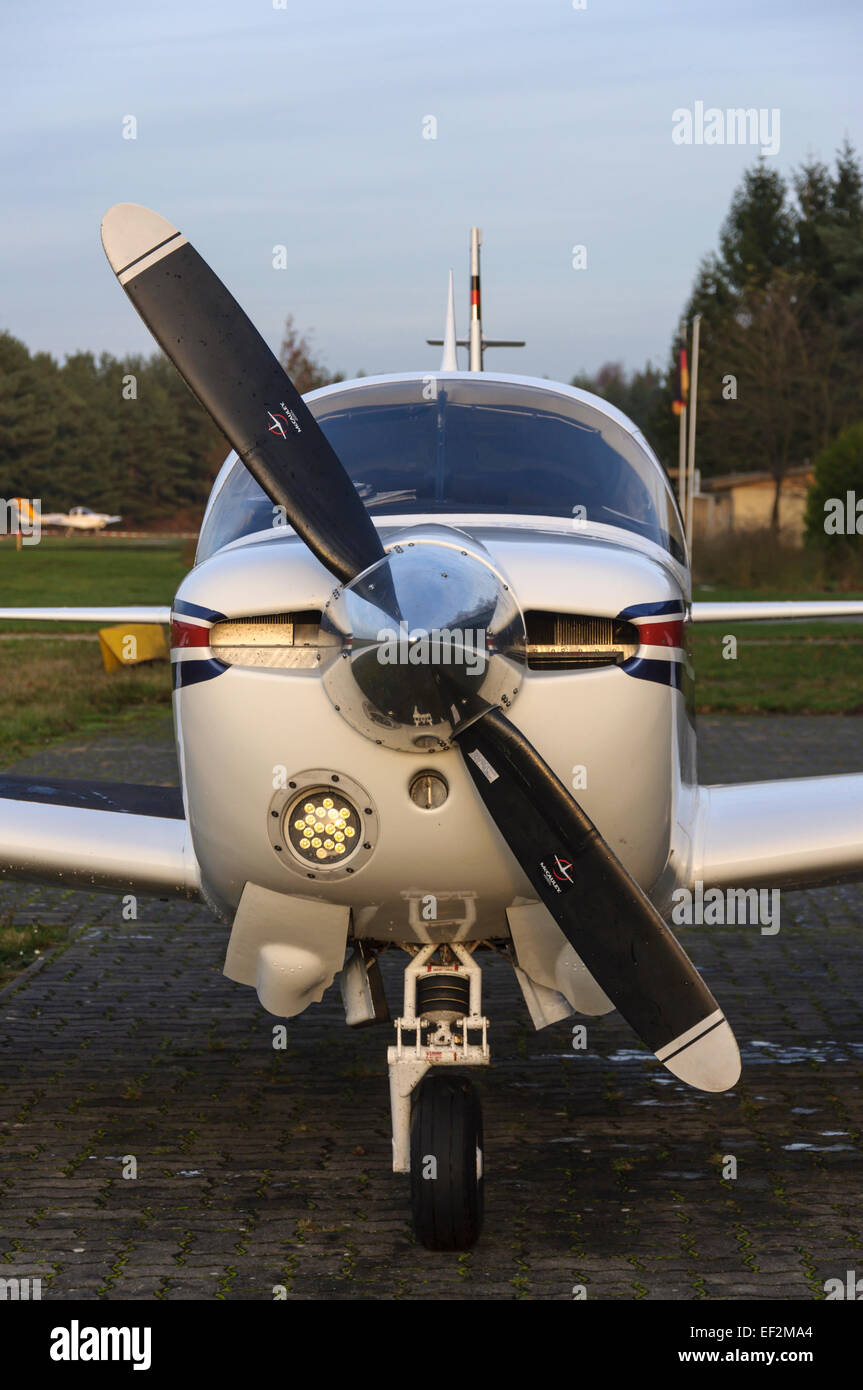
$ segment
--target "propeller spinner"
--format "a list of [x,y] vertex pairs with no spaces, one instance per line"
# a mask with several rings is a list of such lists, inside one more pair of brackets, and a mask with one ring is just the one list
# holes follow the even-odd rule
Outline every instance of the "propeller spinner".
[[455,736],[493,708],[509,708],[520,691],[526,659],[525,623],[514,594],[484,548],[466,533],[439,525],[415,527],[390,541],[386,558],[334,593],[323,610],[322,626],[338,638],[341,650],[324,671],[323,682],[335,707],[351,726],[380,745],[408,752],[444,750]]

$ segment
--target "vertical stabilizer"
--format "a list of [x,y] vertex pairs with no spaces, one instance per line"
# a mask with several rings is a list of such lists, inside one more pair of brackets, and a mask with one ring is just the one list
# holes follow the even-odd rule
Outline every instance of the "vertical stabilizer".
[[441,364],[440,371],[457,371],[458,369],[453,274],[450,268],[449,275],[448,302]]

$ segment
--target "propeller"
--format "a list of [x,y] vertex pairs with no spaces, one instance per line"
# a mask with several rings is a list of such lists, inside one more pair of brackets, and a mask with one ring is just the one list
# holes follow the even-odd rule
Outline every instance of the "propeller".
[[118,280],[151,333],[272,502],[284,508],[290,523],[325,567],[345,582],[383,557],[384,551],[373,523],[337,456],[283,368],[234,298],[180,231],[159,214],[135,204],[115,204],[102,221],[102,244]]
[[[436,546],[433,535],[425,546],[408,531],[387,554],[349,476],[293,384],[239,305],[186,239],[169,221],[139,205],[121,204],[109,209],[102,223],[102,243],[115,274],[150,331],[266,493],[325,567],[345,585],[328,606],[336,631],[343,610],[361,607],[400,619],[394,595],[423,607],[429,555],[435,559],[439,580],[451,585],[453,619],[471,609],[489,614],[491,562],[467,538]],[[528,880],[582,960],[631,1027],[669,1071],[693,1086],[710,1091],[726,1090],[740,1077],[740,1058],[734,1035],[713,996],[655,908],[584,811],[521,732],[502,711],[518,693],[519,678],[513,683],[518,637],[508,586],[495,574],[506,649],[484,656],[482,697],[468,701],[451,672],[436,671],[436,734],[430,743],[415,738],[416,747],[457,745],[484,805]],[[429,688],[427,666],[410,666],[399,672],[400,687],[388,687],[368,648],[357,653],[358,707],[344,716],[380,743],[408,680],[421,700]],[[370,668],[382,705],[376,721],[368,726]],[[403,747],[404,722],[395,729],[393,747]]]
[[734,1035],[712,994],[650,900],[628,872],[588,816],[517,727],[496,709],[473,724],[456,738],[478,792],[522,869],[576,952],[634,1031],[673,1074],[697,1088],[716,1092],[733,1086],[740,1075],[740,1058]]

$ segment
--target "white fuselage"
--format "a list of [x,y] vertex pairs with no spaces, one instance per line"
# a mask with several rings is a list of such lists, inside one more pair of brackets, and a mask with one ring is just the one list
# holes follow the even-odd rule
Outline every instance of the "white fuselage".
[[[351,728],[334,708],[316,669],[261,669],[233,666],[175,691],[175,713],[188,818],[206,896],[230,918],[248,882],[295,900],[313,898],[351,908],[354,934],[380,940],[475,939],[507,936],[505,909],[534,897],[528,883],[486,812],[456,751],[407,754],[378,746]],[[527,672],[511,716],[582,805],[641,886],[663,902],[687,873],[690,855],[688,830],[695,784],[694,733],[680,688],[612,668]],[[534,609],[613,617],[641,605],[685,608],[689,600],[687,571],[651,545],[568,527],[565,519],[446,517],[481,542],[515,589],[523,611]],[[361,784],[375,809],[375,850],[352,878],[312,883],[274,851],[268,831],[268,809],[279,779],[313,769],[329,769]],[[176,599],[187,608],[232,617],[323,609],[334,580],[293,534],[282,529],[248,538],[219,551],[186,576]],[[445,805],[430,811],[414,805],[407,792],[414,775],[429,768],[441,772],[450,786]],[[381,536],[426,521],[439,517],[387,518]],[[432,936],[421,907],[431,895],[437,902]],[[211,659],[208,647],[185,653],[199,663]]]

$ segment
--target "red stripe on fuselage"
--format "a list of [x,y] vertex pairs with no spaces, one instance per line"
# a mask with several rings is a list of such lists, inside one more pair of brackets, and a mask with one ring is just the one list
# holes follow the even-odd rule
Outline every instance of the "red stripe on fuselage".
[[171,626],[171,644],[173,648],[209,647],[210,643],[210,627],[189,623],[174,619]]
[[683,621],[678,619],[670,619],[637,624],[641,645],[678,647],[683,647]]

